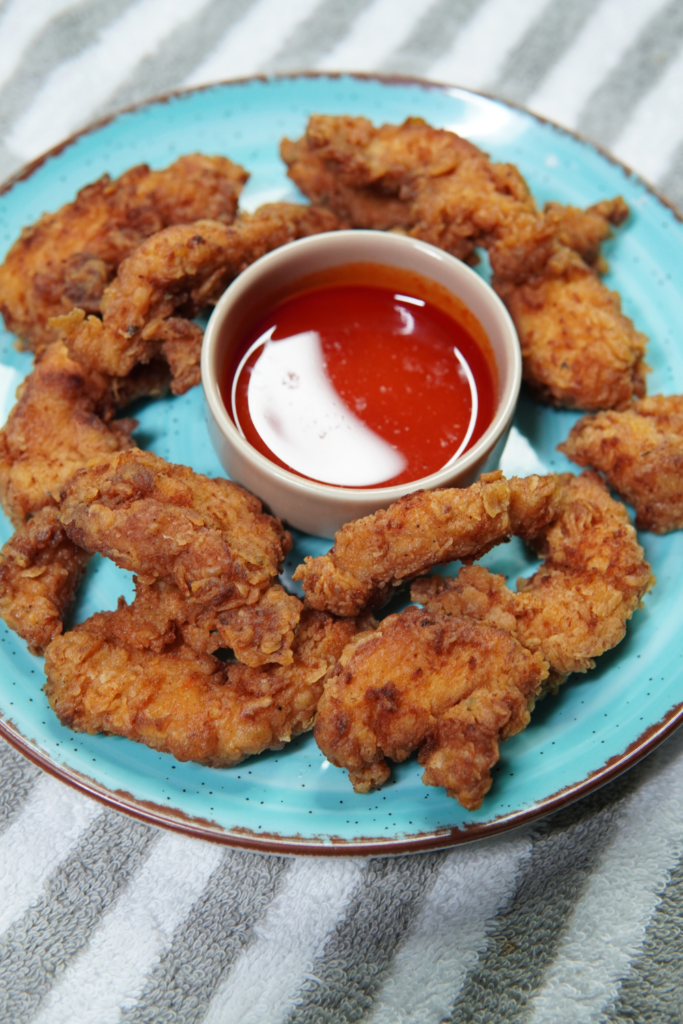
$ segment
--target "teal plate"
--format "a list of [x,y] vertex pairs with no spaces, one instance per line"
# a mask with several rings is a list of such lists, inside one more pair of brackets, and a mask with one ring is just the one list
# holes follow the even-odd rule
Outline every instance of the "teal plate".
[[[0,728],[4,736],[38,764],[100,800],[153,823],[217,841],[280,853],[397,853],[451,845],[499,832],[555,809],[598,786],[633,764],[679,725],[683,714],[682,578],[683,533],[657,537],[646,533],[640,536],[658,581],[618,648],[601,658],[595,671],[571,679],[557,697],[548,697],[538,706],[526,731],[504,744],[491,791],[478,812],[467,812],[441,790],[424,787],[415,757],[395,767],[391,783],[367,796],[353,794],[346,773],[328,764],[309,733],[282,750],[255,757],[236,768],[219,770],[181,762],[123,738],[77,734],[59,725],[43,693],[43,665],[15,635],[0,625]],[[677,338],[683,321],[683,227],[672,210],[641,181],[591,145],[522,110],[466,91],[410,81],[343,76],[299,76],[220,84],[150,102],[120,114],[75,137],[15,177],[0,194],[0,249],[4,253],[26,223],[72,199],[77,188],[107,172],[113,176],[142,161],[161,168],[183,153],[197,150],[228,155],[252,172],[242,203],[249,210],[266,201],[301,198],[286,176],[277,151],[281,136],[299,137],[311,112],[364,114],[379,123],[416,115],[465,135],[499,160],[517,163],[540,203],[553,199],[583,206],[622,193],[633,215],[605,249],[611,268],[606,282],[622,295],[624,310],[649,337],[650,393],[683,391],[683,351]],[[137,409],[139,445],[211,476],[222,472],[207,435],[200,387],[181,397],[147,402]],[[577,417],[522,399],[502,466],[508,471],[565,470],[571,466],[556,450]],[[77,622],[99,609],[114,609],[119,595],[132,596],[131,576],[97,557],[92,564],[74,617]],[[31,366],[31,355],[16,351],[12,335],[0,334],[0,398],[6,418],[16,387]],[[488,554],[485,564],[513,579],[534,569],[522,545],[513,542]],[[304,554],[322,554],[328,543],[299,534],[283,574],[284,583]],[[12,532],[7,521],[1,522],[3,543]]]

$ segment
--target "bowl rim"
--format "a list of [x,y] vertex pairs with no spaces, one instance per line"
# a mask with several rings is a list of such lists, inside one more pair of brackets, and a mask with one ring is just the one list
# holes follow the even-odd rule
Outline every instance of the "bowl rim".
[[[495,446],[511,421],[520,393],[522,377],[522,357],[517,332],[507,308],[492,287],[468,265],[445,251],[420,239],[373,229],[343,229],[338,231],[324,232],[287,243],[259,258],[238,276],[223,293],[213,309],[206,327],[201,352],[201,382],[208,409],[222,435],[241,456],[264,473],[301,495],[349,503],[376,500],[382,505],[390,503],[409,493],[448,486],[454,474],[463,474],[477,466]],[[379,238],[388,246],[408,247],[438,260],[464,278],[492,307],[504,328],[502,333],[510,361],[507,377],[491,422],[479,439],[456,460],[427,476],[388,486],[353,487],[323,483],[297,474],[274,463],[250,444],[240,433],[226,409],[214,369],[227,307],[254,285],[263,272],[289,258],[291,253],[338,242],[358,241],[364,237]],[[381,262],[358,259],[341,262]]]

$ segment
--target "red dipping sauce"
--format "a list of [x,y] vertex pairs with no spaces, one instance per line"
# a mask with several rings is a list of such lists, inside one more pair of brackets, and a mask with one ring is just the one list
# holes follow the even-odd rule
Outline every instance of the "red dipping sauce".
[[245,439],[272,462],[301,476],[327,484],[350,487],[386,486],[420,480],[458,458],[482,436],[495,415],[497,384],[495,362],[485,333],[472,313],[442,287],[414,273],[372,264],[354,264],[310,276],[277,302],[245,334],[221,380],[223,403]]

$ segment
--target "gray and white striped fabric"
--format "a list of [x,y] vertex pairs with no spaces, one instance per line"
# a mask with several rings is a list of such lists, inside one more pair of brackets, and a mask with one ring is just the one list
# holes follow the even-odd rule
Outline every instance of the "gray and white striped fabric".
[[[550,819],[491,840],[445,852],[392,859],[288,859],[234,851],[160,831],[104,808],[40,772],[3,743],[0,747],[0,1020],[18,1024],[158,1024],[324,1024],[438,1024],[442,1022],[681,1022],[683,1015],[683,734],[678,734],[626,776]],[[483,90],[522,103],[609,148],[683,206],[683,0],[63,0],[7,0],[0,4],[0,179],[93,119],[137,100],[185,85],[259,73],[314,69],[376,71],[422,76]]]

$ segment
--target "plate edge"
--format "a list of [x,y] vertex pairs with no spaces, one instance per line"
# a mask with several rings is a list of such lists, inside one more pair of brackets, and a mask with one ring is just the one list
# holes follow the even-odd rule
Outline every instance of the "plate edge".
[[489,100],[524,114],[596,151],[612,164],[620,168],[673,213],[677,220],[683,223],[683,213],[658,188],[600,144],[576,131],[565,127],[549,118],[534,112],[520,103],[483,91],[470,89],[453,83],[445,83],[413,76],[397,74],[365,73],[356,71],[319,71],[302,69],[298,71],[248,76],[239,78],[219,80],[201,85],[167,91],[119,108],[106,116],[88,124],[36,158],[21,167],[0,184],[0,195],[4,195],[15,185],[28,178],[49,159],[58,155],[80,138],[100,129],[123,115],[135,112],[145,107],[164,103],[221,86],[244,85],[254,82],[270,83],[280,81],[290,81],[302,78],[315,79],[337,79],[345,77],[392,86],[412,85],[428,90],[447,92],[454,90]]
[[439,850],[483,840],[548,816],[614,780],[652,752],[683,724],[683,701],[670,709],[660,721],[650,726],[620,754],[614,755],[600,768],[593,771],[581,782],[564,787],[538,805],[485,823],[384,841],[372,839],[348,840],[334,838],[330,841],[254,833],[246,829],[227,830],[202,819],[197,819],[147,801],[140,801],[131,794],[106,789],[90,778],[51,759],[6,720],[0,717],[0,734],[12,747],[42,770],[102,804],[143,822],[194,838],[265,854],[282,855],[337,856],[394,856]]

